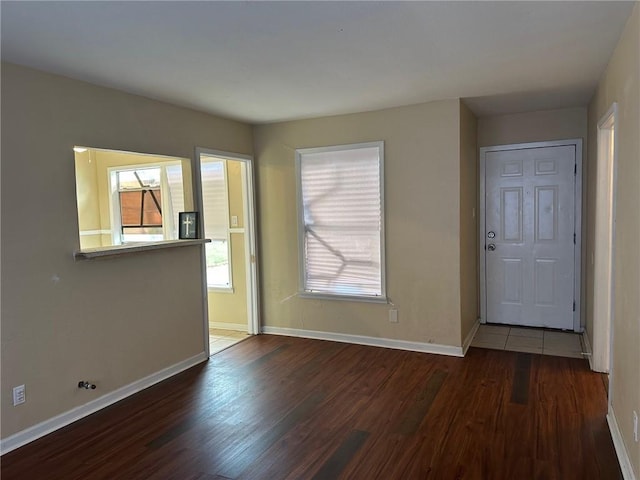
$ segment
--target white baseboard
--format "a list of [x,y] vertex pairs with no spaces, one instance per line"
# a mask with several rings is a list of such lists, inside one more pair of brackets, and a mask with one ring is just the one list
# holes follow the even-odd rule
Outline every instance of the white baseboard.
[[479,320],[477,320],[463,342],[462,347],[463,357],[467,352],[480,325],[480,324]]
[[460,357],[464,357],[462,347],[457,347],[453,346],[401,340],[345,334],[298,329],[264,326],[261,329],[262,333],[324,340],[396,349]]
[[230,323],[222,322],[209,322],[209,327],[214,328],[228,330],[242,331],[246,332],[248,328],[247,324]]
[[587,332],[586,328],[582,333],[582,337],[586,353],[586,354],[589,364],[591,370],[594,370],[592,361],[593,355],[592,347],[591,346],[589,337],[587,333]]
[[611,409],[607,415],[607,420],[615,449],[623,476],[624,480],[636,480],[636,477],[634,473],[632,464],[625,446],[614,412]]
[[207,355],[203,352],[120,388],[80,406],[75,408],[14,434],[0,441],[0,455],[7,453],[91,414],[179,373],[208,359]]

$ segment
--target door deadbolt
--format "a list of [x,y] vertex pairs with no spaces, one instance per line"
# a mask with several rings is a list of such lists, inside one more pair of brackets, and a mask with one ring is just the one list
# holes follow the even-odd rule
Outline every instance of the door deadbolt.
[[489,239],[490,238],[495,238],[495,232],[491,231],[489,231],[487,235]]
[[490,251],[494,251],[496,249],[496,245],[494,244],[489,244],[487,247],[488,250]]

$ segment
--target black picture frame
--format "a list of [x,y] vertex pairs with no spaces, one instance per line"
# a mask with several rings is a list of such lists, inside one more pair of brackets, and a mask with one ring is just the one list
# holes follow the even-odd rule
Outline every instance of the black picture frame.
[[199,230],[198,225],[198,217],[197,212],[179,212],[179,230],[178,228],[179,235],[179,239],[197,239]]

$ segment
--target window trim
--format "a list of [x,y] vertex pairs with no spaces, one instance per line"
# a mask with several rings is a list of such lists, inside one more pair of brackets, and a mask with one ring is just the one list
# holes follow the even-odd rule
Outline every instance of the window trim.
[[[375,303],[388,303],[386,287],[386,269],[385,198],[384,157],[384,141],[376,141],[361,143],[296,149],[295,165],[296,171],[296,197],[298,244],[298,296],[302,298],[366,302]],[[377,148],[379,157],[380,211],[380,272],[381,292],[379,296],[336,294],[321,292],[316,293],[305,290],[305,286],[304,227],[304,214],[302,192],[301,162],[304,155],[319,153],[338,152],[360,149],[364,148]]]

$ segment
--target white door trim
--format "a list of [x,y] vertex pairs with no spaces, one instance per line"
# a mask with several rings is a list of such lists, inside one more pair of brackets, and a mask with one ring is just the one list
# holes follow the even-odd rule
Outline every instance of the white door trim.
[[[229,160],[243,162],[246,168],[241,170],[244,193],[243,198],[243,214],[245,218],[245,256],[247,293],[247,332],[252,335],[260,333],[259,304],[259,295],[257,255],[257,235],[256,231],[254,179],[254,163],[253,156],[200,147],[196,147],[192,170],[194,189],[194,204],[200,215],[199,222],[203,225],[202,213],[203,205],[200,160],[201,155],[209,155]],[[201,255],[201,266],[203,301],[203,322],[205,351],[209,356],[209,327],[208,304],[208,289],[206,275],[206,257],[204,244]]]
[[480,147],[479,172],[479,242],[480,308],[480,323],[486,323],[487,317],[486,290],[486,258],[485,254],[486,238],[486,230],[485,226],[486,216],[485,210],[486,198],[486,168],[485,157],[488,152],[497,151],[502,151],[561,146],[574,146],[575,152],[576,169],[574,194],[575,198],[575,228],[576,240],[574,250],[574,290],[575,310],[573,316],[573,326],[575,332],[583,332],[581,313],[581,254],[582,236],[581,232],[582,204],[582,139],[568,139],[570,140],[550,141]]
[[243,207],[245,222],[245,263],[246,269],[247,287],[251,293],[247,298],[248,324],[248,333],[252,335],[260,334],[259,309],[258,266],[257,260],[256,213],[254,182],[254,168],[253,158],[245,160],[246,168],[242,170],[243,182],[243,186],[246,192],[243,196]]
[[[610,371],[611,360],[612,324],[614,312],[614,267],[615,217],[615,195],[617,180],[617,103],[614,102],[597,123],[597,149],[596,172],[595,226],[593,258],[593,318],[592,345],[592,370],[606,373]],[[614,138],[605,139],[603,135],[610,135]]]

